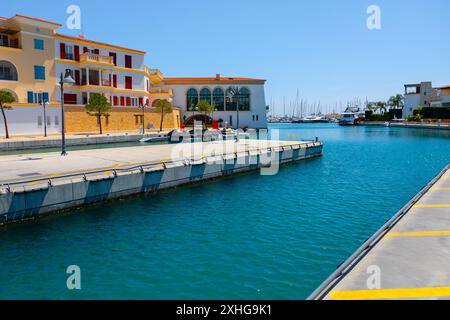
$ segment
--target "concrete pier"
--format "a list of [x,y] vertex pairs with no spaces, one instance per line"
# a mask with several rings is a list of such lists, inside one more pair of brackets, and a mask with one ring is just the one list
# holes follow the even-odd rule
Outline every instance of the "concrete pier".
[[234,141],[225,141],[188,143],[72,151],[64,158],[58,153],[47,153],[27,155],[0,156],[0,224],[4,224],[38,217],[45,214],[54,213],[135,194],[151,192],[163,189],[247,171],[260,169],[271,175],[279,164],[322,156],[322,144],[317,142],[272,141],[262,140],[242,140],[238,142]]
[[425,299],[450,299],[450,164],[398,213],[391,219],[341,266],[311,295],[309,299],[344,300]]

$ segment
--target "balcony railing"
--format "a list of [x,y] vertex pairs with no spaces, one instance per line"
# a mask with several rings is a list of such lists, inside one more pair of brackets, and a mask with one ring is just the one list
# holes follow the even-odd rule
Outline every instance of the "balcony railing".
[[150,94],[162,94],[173,95],[173,91],[172,88],[164,87],[153,87],[149,89]]
[[105,56],[91,53],[84,53],[80,55],[80,62],[93,63],[109,64],[112,65],[114,64],[113,57],[109,56]]
[[147,67],[145,67],[145,71],[150,75],[150,77],[156,78],[161,81],[162,81],[164,77],[162,72],[158,69],[150,69]]

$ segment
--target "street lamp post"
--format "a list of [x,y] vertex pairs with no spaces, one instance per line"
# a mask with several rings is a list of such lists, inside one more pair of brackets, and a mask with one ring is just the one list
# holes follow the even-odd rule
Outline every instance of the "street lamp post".
[[71,77],[71,73],[70,70],[66,70],[65,76],[63,78],[63,73],[60,74],[60,80],[59,85],[60,83],[61,101],[61,126],[62,144],[61,153],[62,157],[67,155],[66,151],[65,132],[65,125],[64,104],[64,84],[74,84],[75,80]]
[[228,98],[229,98],[232,103],[234,99],[235,100],[236,106],[236,129],[239,129],[239,97],[240,95],[238,86],[230,88],[230,90],[228,94]]
[[49,102],[44,99],[44,97],[42,91],[40,92],[41,96],[41,100],[40,103],[43,107],[43,111],[44,127],[44,137],[47,137],[47,125],[46,108],[46,104]]
[[142,110],[142,134],[145,135],[145,104],[139,106]]

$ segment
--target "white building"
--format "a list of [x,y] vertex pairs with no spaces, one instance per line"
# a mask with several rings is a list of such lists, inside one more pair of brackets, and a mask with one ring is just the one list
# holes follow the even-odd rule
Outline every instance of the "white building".
[[[161,85],[171,88],[173,92],[173,105],[181,110],[182,123],[183,122],[189,125],[194,119],[202,120],[203,115],[196,112],[195,108],[200,100],[206,100],[216,108],[211,116],[212,120],[218,120],[221,126],[226,126],[234,128],[245,128],[245,127],[258,129],[267,128],[267,111],[264,88],[265,80],[260,79],[221,77],[218,73],[216,77],[192,78],[163,78]],[[235,102],[229,95],[230,88],[237,88],[239,89],[239,98]],[[239,105],[239,113],[237,110],[237,105]]]
[[405,117],[413,115],[414,110],[421,106],[428,107],[432,105],[436,100],[439,94],[438,89],[432,87],[432,82],[423,82],[416,84],[408,84],[404,85],[405,89],[404,102],[403,115],[404,119]]

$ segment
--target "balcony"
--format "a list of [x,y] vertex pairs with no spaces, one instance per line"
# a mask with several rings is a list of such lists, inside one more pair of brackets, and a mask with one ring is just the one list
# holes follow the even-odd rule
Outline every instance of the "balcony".
[[114,65],[113,57],[109,56],[105,56],[91,53],[84,53],[80,55],[80,63],[95,64],[109,65],[112,66]]
[[173,96],[173,92],[172,88],[166,87],[151,87],[149,91],[150,94],[153,95],[166,95]]
[[145,66],[145,70],[146,72],[149,76],[152,83],[159,83],[163,81],[164,77],[162,73],[159,69],[150,69],[146,67]]

